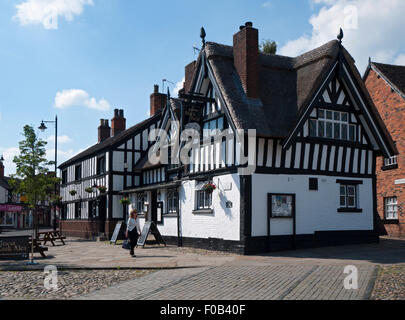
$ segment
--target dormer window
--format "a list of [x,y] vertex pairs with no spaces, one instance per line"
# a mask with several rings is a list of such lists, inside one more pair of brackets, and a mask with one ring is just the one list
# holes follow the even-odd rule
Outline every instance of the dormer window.
[[345,112],[328,110],[324,109],[318,109],[318,119],[311,118],[309,121],[309,136],[314,137],[332,139],[350,141],[357,141],[357,128],[356,124],[350,122],[350,117],[349,113]]

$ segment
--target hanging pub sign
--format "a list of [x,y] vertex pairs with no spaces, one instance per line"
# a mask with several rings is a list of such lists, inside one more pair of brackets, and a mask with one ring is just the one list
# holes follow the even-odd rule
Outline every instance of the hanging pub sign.
[[29,236],[19,236],[17,237],[0,237],[0,260],[24,260],[28,258],[29,253],[30,249],[29,242]]

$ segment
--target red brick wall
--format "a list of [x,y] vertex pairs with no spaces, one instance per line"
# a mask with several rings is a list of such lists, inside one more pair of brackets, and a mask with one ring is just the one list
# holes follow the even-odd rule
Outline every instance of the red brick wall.
[[371,70],[366,81],[366,85],[380,114],[396,145],[399,152],[397,169],[383,171],[384,160],[382,156],[377,159],[377,199],[378,211],[381,219],[384,219],[384,197],[389,197],[396,196],[398,200],[398,212],[399,224],[385,224],[385,228],[390,236],[399,237],[405,237],[405,185],[395,185],[395,180],[401,179],[405,179],[405,100],[395,92],[392,92],[391,87],[386,83],[384,79],[378,77],[378,74],[373,70]]
[[[63,220],[65,221],[60,221],[60,229],[62,234],[66,236],[82,238],[83,239],[92,239],[100,235],[100,222],[96,221],[67,220]],[[110,239],[114,231],[117,221],[105,221],[105,232],[107,239]]]

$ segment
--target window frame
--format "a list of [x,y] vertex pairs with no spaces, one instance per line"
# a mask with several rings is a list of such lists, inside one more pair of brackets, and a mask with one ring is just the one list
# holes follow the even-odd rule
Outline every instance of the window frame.
[[[384,197],[384,220],[391,221],[398,221],[399,217],[398,212],[398,197],[396,196],[392,196],[390,197]],[[388,217],[387,212],[387,206],[391,206],[396,207],[396,210],[393,210],[391,211],[397,215],[393,217]],[[395,204],[394,202],[389,204],[387,204],[387,200],[391,200],[389,199],[395,199]]]
[[[196,197],[195,206],[195,210],[197,211],[208,210],[212,210],[212,196],[213,192],[209,192],[206,190],[197,190],[195,195]],[[203,203],[201,205],[201,199]],[[208,202],[207,204],[207,200],[209,200]]]
[[[171,214],[178,214],[179,207],[178,203],[179,199],[179,193],[177,189],[170,189],[167,191],[166,200],[166,210],[164,214],[166,215]],[[173,209],[173,205],[175,209],[174,211]]]
[[[308,121],[308,136],[312,138],[317,138],[357,143],[359,142],[358,123],[351,123],[351,113],[346,111],[334,110],[322,108],[317,108],[317,113],[316,117],[310,117]],[[335,126],[339,124],[339,137],[335,136],[336,131]],[[343,126],[347,126],[346,131],[346,137],[344,137],[343,132]],[[351,128],[353,128],[354,139],[350,139],[351,132]],[[327,129],[330,125],[331,135],[329,137]],[[347,115],[347,120],[342,120],[344,115]],[[320,131],[321,123],[323,132],[320,136]],[[339,114],[339,119],[334,118],[336,114]],[[328,119],[327,113],[331,113],[331,117]],[[313,134],[313,130],[315,130],[315,135]]]
[[[363,184],[363,181],[353,180],[338,180],[335,182],[339,184],[339,202],[338,200],[339,207],[336,211],[343,213],[345,212],[350,213],[361,213],[362,209],[359,206],[359,185]],[[354,198],[354,205],[349,205],[349,198]],[[351,194],[350,194],[349,189],[350,188],[355,191]],[[342,197],[344,197],[344,204],[342,204]],[[344,190],[344,194],[342,194],[342,190]]]
[[77,164],[79,165],[75,165],[75,181],[80,181],[82,178],[82,164]]
[[106,159],[105,155],[103,156],[97,157],[96,170],[97,175],[101,175],[106,173]]

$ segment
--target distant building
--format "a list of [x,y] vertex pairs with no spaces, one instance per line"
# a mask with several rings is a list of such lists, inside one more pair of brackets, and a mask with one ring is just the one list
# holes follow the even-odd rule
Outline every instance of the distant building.
[[[122,197],[120,193],[123,189],[136,187],[141,185],[141,172],[136,170],[136,166],[145,156],[151,144],[148,139],[149,132],[159,126],[162,108],[166,105],[167,95],[158,92],[158,86],[155,86],[154,91],[151,97],[150,118],[127,129],[123,109],[114,109],[114,116],[111,122],[111,128],[108,120],[102,119],[98,128],[98,143],[60,165],[62,180],[60,190],[62,198],[62,206],[60,227],[65,235],[86,238],[92,238],[99,235],[111,236],[117,222],[124,220],[127,214],[120,202]],[[105,192],[101,192],[99,187],[105,188]]]
[[395,237],[405,237],[405,66],[400,66],[383,64],[370,61],[364,77],[367,88],[387,128],[396,144],[399,154],[391,157],[379,157],[377,160],[377,196],[378,212],[388,234]]
[[2,161],[0,161],[0,228],[5,229],[23,229],[32,227],[32,213],[27,210],[24,204],[21,203],[20,195],[13,195],[11,185],[10,187],[9,182],[10,178],[5,176],[4,171],[5,167]]

